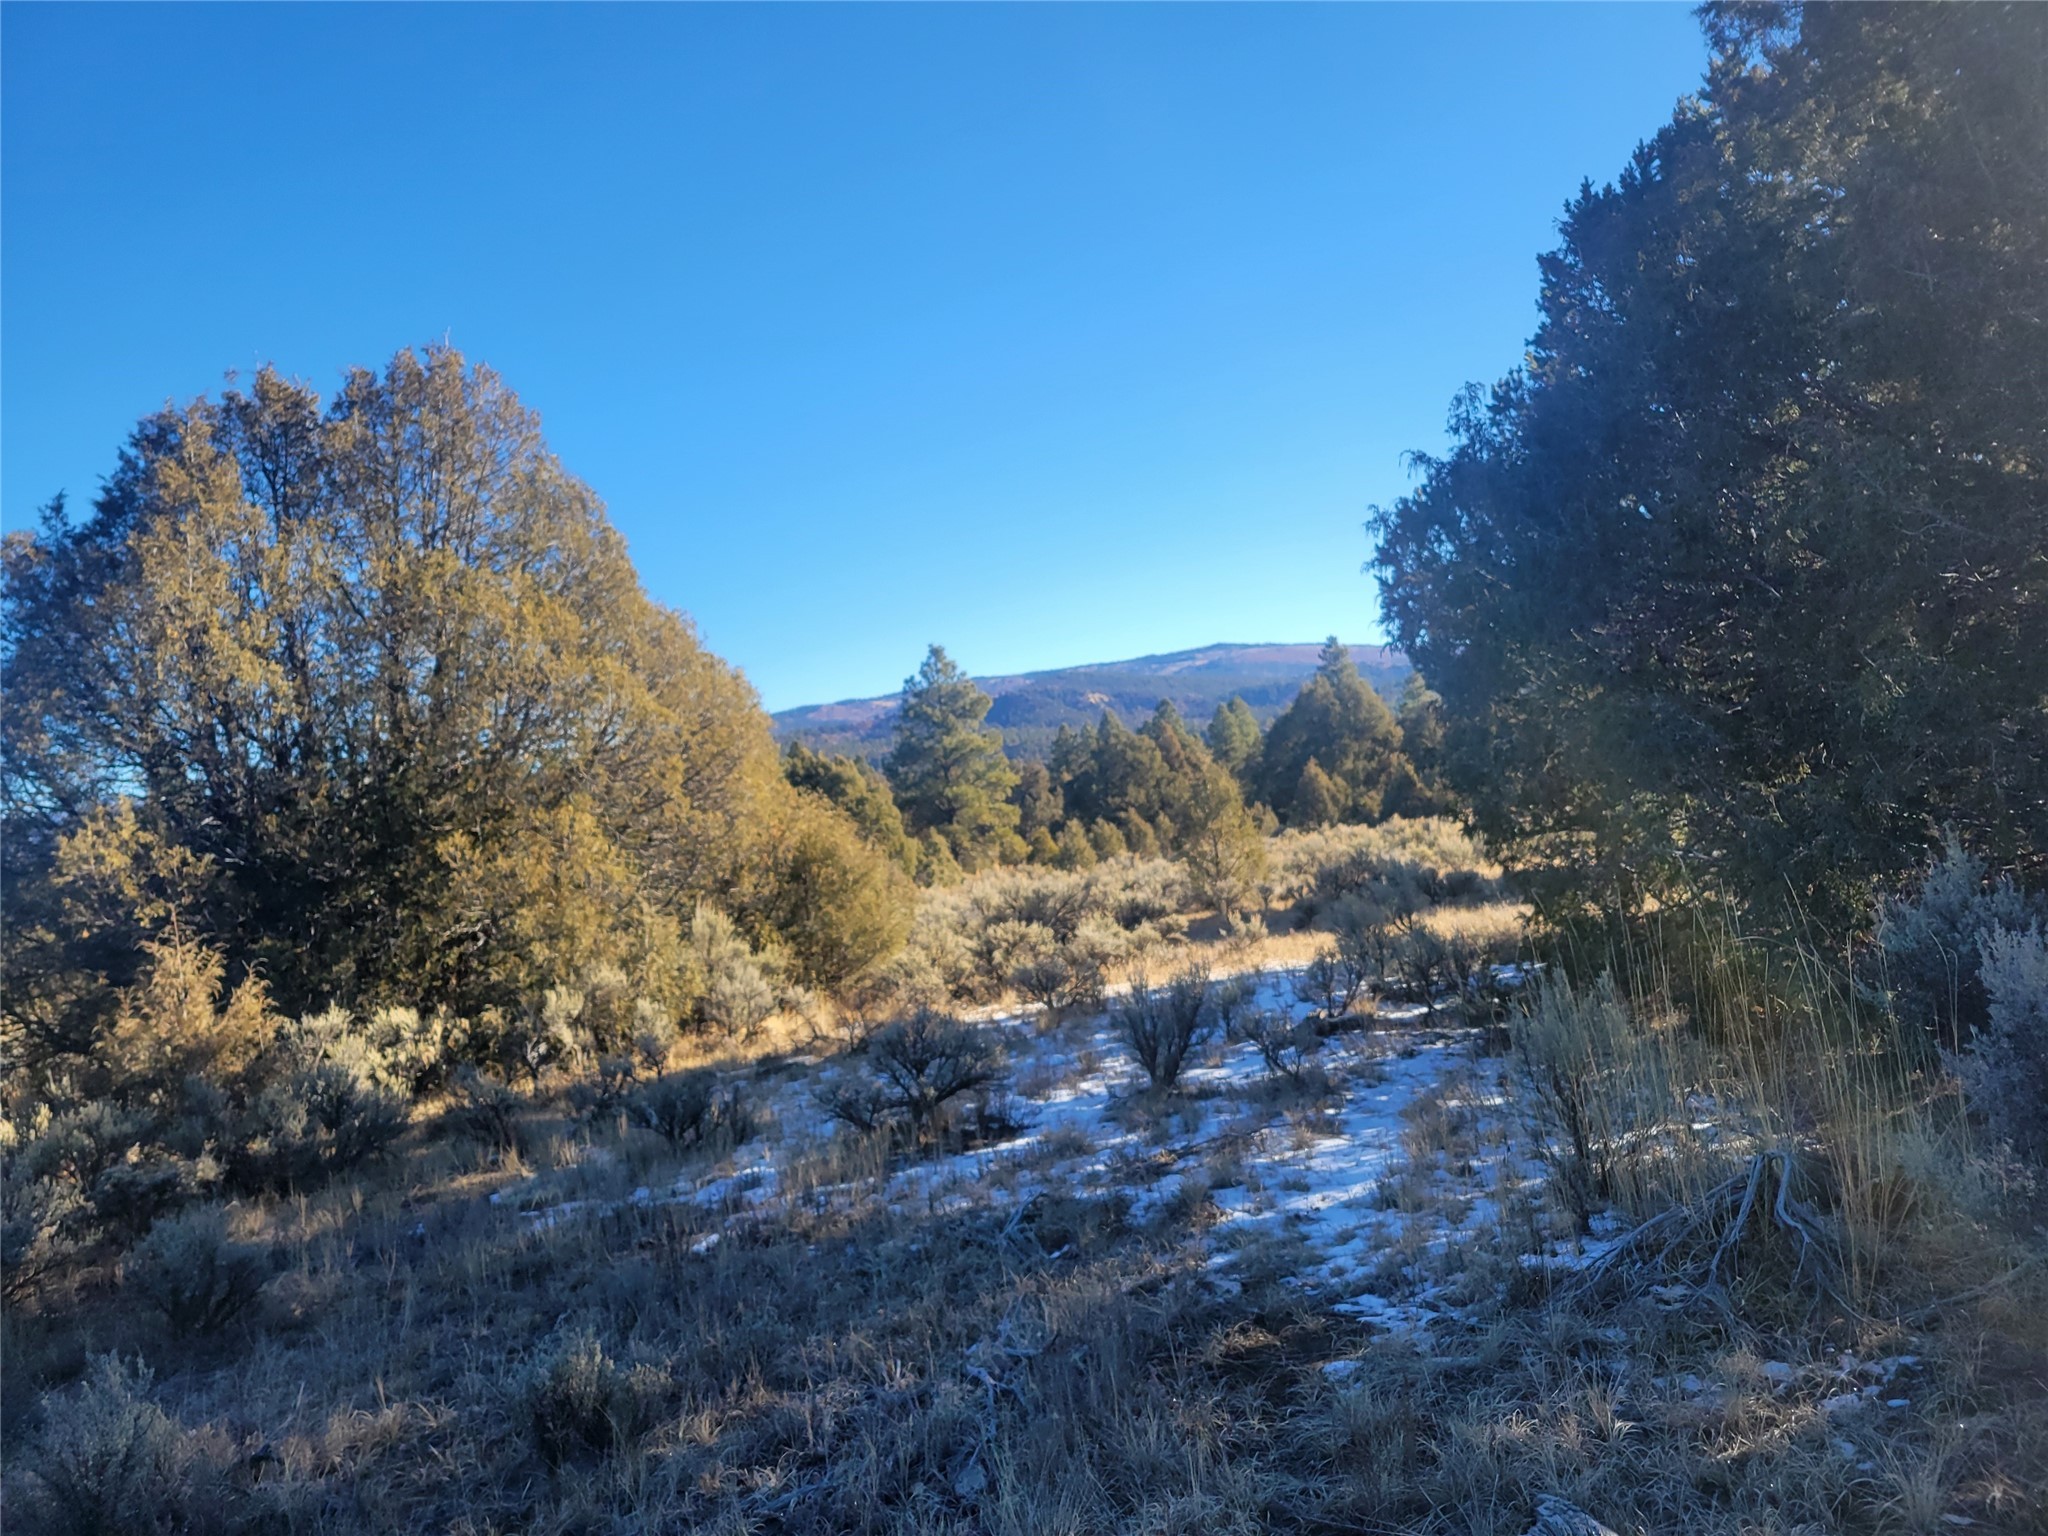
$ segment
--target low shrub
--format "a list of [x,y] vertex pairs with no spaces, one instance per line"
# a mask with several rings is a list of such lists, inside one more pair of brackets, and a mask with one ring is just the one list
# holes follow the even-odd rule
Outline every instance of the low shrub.
[[707,1145],[728,1149],[749,1140],[755,1128],[753,1115],[738,1086],[721,1086],[715,1073],[707,1069],[666,1075],[640,1087],[628,1097],[625,1108],[629,1121],[656,1133],[678,1150]]
[[998,1082],[1004,1065],[1000,1049],[987,1034],[928,1008],[918,1012],[877,1032],[866,1049],[866,1076],[828,1088],[820,1096],[820,1105],[837,1119],[864,1132],[890,1131],[907,1134],[922,1145],[936,1138],[948,1105],[965,1095]]
[[2038,922],[2022,930],[2001,930],[1981,939],[1981,978],[1986,996],[1985,1018],[1966,1050],[1951,1058],[1970,1103],[1996,1138],[2029,1162],[2048,1165],[2048,934]]
[[1995,934],[2020,931],[2048,916],[2041,899],[2027,897],[2008,879],[1988,879],[1986,866],[1951,839],[1911,894],[1886,901],[1879,909],[1874,933],[1880,997],[1904,1024],[1926,1030],[1943,1049],[1958,1049],[1989,1021],[1990,997],[1984,972],[1984,947]]
[[403,1132],[407,1122],[406,1107],[396,1094],[374,1085],[338,1063],[325,1062],[272,1083],[257,1094],[237,1120],[235,1136],[225,1158],[232,1181],[251,1191],[302,1188],[353,1168],[386,1152]]
[[159,1536],[219,1529],[204,1472],[187,1433],[150,1398],[153,1376],[139,1358],[131,1364],[112,1353],[92,1360],[85,1380],[72,1392],[48,1400],[41,1429],[25,1460],[26,1527],[62,1536]]
[[456,1073],[443,1124],[455,1133],[467,1137],[502,1155],[524,1150],[520,1114],[525,1102],[509,1084],[486,1076],[468,1067]]
[[524,1405],[537,1451],[551,1467],[596,1459],[633,1445],[655,1425],[670,1382],[659,1372],[646,1367],[624,1368],[611,1358],[594,1332],[574,1328],[550,1341],[523,1380]]
[[1175,975],[1163,988],[1151,989],[1142,976],[1135,979],[1131,994],[1112,1011],[1112,1028],[1155,1088],[1169,1088],[1177,1081],[1189,1053],[1210,1033],[1215,1023],[1213,989],[1206,972],[1195,966]]
[[123,1262],[123,1285],[162,1314],[174,1334],[181,1337],[218,1332],[255,1302],[267,1275],[259,1250],[231,1238],[225,1212],[216,1207],[193,1210],[162,1219]]
[[1314,1059],[1325,1043],[1313,1020],[1292,1021],[1287,1015],[1267,1010],[1254,1010],[1234,1022],[1229,1033],[1254,1047],[1270,1075],[1301,1088],[1315,1087],[1322,1071]]

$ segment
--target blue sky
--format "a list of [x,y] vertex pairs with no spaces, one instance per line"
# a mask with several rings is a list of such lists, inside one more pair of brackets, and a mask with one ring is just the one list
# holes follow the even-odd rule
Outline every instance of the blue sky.
[[517,6],[9,6],[0,28],[0,521],[22,527],[54,490],[89,499],[137,416],[267,361],[329,390],[342,369],[442,335],[499,370],[540,413],[555,451],[604,497],[653,593],[695,615],[708,644],[747,670],[771,708],[892,690],[936,638],[975,672],[1013,672],[1226,641],[1376,636],[1363,518],[1409,485],[1403,452],[1438,447],[1452,391],[1512,368],[1533,325],[1537,257],[1582,176],[1604,181],[1700,80],[1705,49],[1684,6]]

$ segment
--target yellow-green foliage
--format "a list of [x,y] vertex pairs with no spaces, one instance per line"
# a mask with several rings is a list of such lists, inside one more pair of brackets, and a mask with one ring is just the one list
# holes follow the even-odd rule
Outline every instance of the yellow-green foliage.
[[63,1016],[88,1007],[93,977],[127,983],[138,945],[175,918],[260,975],[289,1012],[344,1002],[476,1011],[517,1006],[548,987],[608,965],[677,1008],[687,1000],[663,967],[698,901],[715,898],[763,944],[781,944],[802,980],[835,985],[888,952],[905,926],[903,883],[839,810],[785,780],[755,695],[740,674],[702,649],[688,620],[647,596],[598,500],[547,451],[536,419],[490,371],[436,347],[398,354],[384,372],[352,371],[332,405],[267,369],[248,390],[165,410],[140,426],[91,518],[7,539],[9,679],[11,898],[31,921],[9,934],[9,1011],[42,1043],[77,1043]]

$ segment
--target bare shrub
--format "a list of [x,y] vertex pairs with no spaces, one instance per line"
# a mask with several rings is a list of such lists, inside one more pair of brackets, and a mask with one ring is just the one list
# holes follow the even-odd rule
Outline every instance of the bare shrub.
[[1301,1002],[1313,1008],[1325,1019],[1337,1019],[1349,1014],[1364,985],[1365,977],[1352,959],[1340,950],[1320,953],[1306,965],[1294,983],[1295,996]]
[[218,1332],[255,1302],[267,1275],[260,1251],[231,1237],[225,1213],[218,1208],[201,1208],[162,1219],[123,1263],[123,1285],[163,1314],[173,1333],[179,1337]]
[[947,1104],[999,1080],[1003,1064],[1001,1051],[987,1034],[927,1008],[877,1032],[867,1050],[868,1078],[828,1088],[819,1103],[836,1118],[863,1131],[901,1130],[922,1144],[936,1138]]
[[1169,1088],[1177,1081],[1190,1051],[1206,1037],[1214,1026],[1213,989],[1205,971],[1193,966],[1172,977],[1162,988],[1149,988],[1142,976],[1135,979],[1131,995],[1112,1012],[1114,1031],[1155,1088]]
[[1296,1021],[1281,1013],[1267,1010],[1254,1010],[1237,1021],[1231,1033],[1255,1048],[1270,1075],[1304,1089],[1317,1086],[1323,1072],[1315,1060],[1325,1041],[1312,1020]]
[[738,1086],[721,1086],[715,1073],[707,1069],[666,1075],[641,1087],[625,1102],[629,1121],[662,1136],[673,1148],[682,1149],[706,1145],[728,1148],[741,1144],[754,1133],[753,1115]]

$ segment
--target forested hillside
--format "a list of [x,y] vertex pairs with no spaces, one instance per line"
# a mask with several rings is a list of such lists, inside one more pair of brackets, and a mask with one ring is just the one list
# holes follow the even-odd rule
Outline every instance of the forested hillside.
[[[1002,732],[1005,749],[1017,756],[1045,757],[1060,726],[1091,724],[1105,707],[1128,719],[1147,715],[1163,698],[1188,718],[1205,719],[1231,696],[1242,699],[1262,725],[1269,723],[1315,670],[1318,645],[1220,644],[1187,651],[1017,675],[980,677],[977,684],[994,700],[987,721]],[[812,749],[876,757],[887,750],[896,696],[783,709],[773,716],[779,741],[800,741]],[[1385,699],[1397,699],[1412,669],[1398,651],[1375,646],[1353,648],[1361,673]]]

